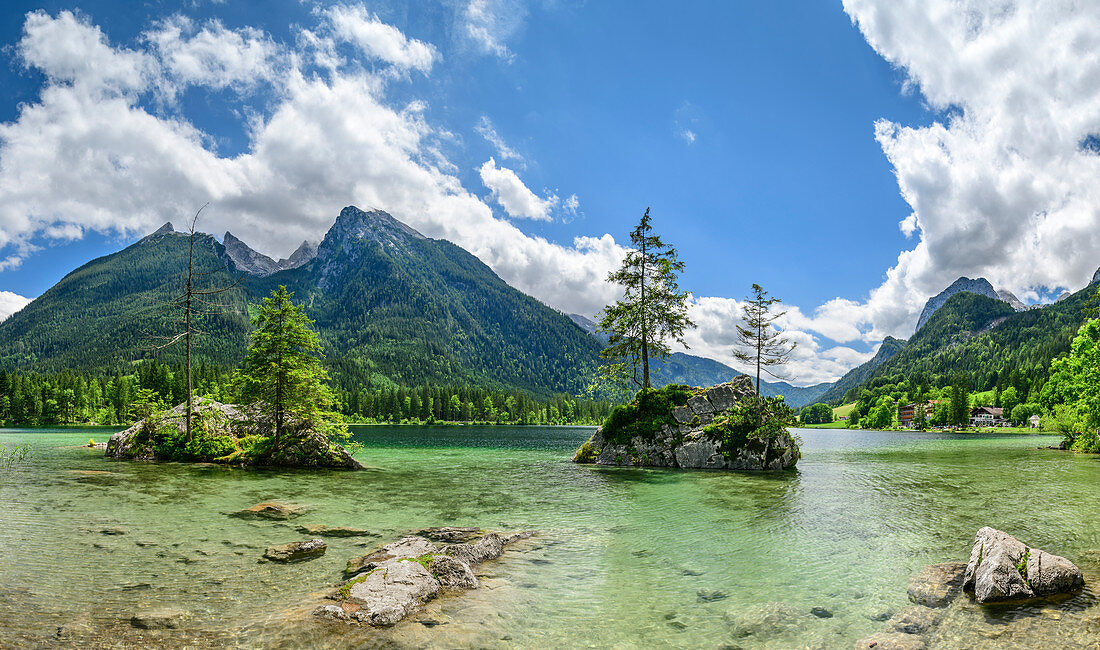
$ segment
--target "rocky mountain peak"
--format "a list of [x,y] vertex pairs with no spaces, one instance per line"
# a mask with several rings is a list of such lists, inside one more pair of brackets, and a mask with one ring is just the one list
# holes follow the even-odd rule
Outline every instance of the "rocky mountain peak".
[[1099,267],[1092,277],[1091,282],[1090,280],[1090,285],[1093,284],[1100,283],[1100,269]]
[[175,232],[172,222],[167,222],[159,228],[148,235],[150,237],[157,235]]
[[246,273],[262,277],[277,272],[280,268],[279,263],[267,256],[254,250],[238,238],[228,231],[224,234],[223,241],[226,256],[233,262],[237,269]]
[[286,259],[280,261],[280,266],[284,269],[291,269],[300,267],[307,263],[316,257],[318,248],[317,244],[306,240]]
[[381,210],[375,209],[364,211],[354,206],[348,206],[343,209],[316,250],[316,258],[321,265],[319,287],[326,288],[330,285],[332,277],[339,274],[359,259],[364,249],[363,244],[376,243],[387,249],[398,250],[405,249],[413,240],[427,240],[425,236]]
[[996,294],[998,298],[1007,303],[1016,311],[1024,311],[1028,309],[1027,305],[1020,301],[1017,296],[1007,289],[997,289]]
[[997,300],[1004,300],[989,282],[984,278],[971,279],[966,277],[960,277],[947,288],[927,301],[918,320],[916,330],[919,330],[946,301],[957,293],[967,292],[988,297]]
[[342,242],[352,239],[371,241],[385,245],[403,243],[410,239],[426,239],[426,237],[407,225],[399,221],[383,210],[371,209],[364,211],[354,206],[348,206],[342,210],[321,245],[322,248],[329,244],[330,238]]

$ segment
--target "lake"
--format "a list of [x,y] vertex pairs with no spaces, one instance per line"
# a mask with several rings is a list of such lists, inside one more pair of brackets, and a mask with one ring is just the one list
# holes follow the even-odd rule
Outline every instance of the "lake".
[[[987,524],[1079,564],[1092,584],[1100,584],[1100,458],[1041,449],[1058,438],[1020,435],[968,435],[796,429],[805,445],[796,471],[764,474],[574,466],[569,457],[593,429],[562,427],[356,427],[364,449],[356,456],[373,470],[354,473],[256,470],[105,460],[101,451],[75,447],[110,431],[71,429],[0,429],[0,443],[31,445],[31,456],[0,474],[0,646],[56,645],[59,625],[83,631],[91,642],[124,646],[172,644],[261,647],[417,645],[431,647],[634,647],[851,648],[854,641],[883,629],[881,619],[908,605],[905,585],[928,563],[967,560],[976,529]],[[537,536],[482,568],[484,588],[432,604],[422,615],[386,631],[311,621],[307,610],[317,593],[337,584],[346,561],[410,531],[441,524],[539,532]],[[1064,603],[985,610],[963,607],[953,631],[935,647],[1026,647],[1037,635],[1061,635],[1061,647],[1100,637],[1100,607],[1091,588]],[[294,529],[304,523],[365,528],[375,537],[331,539],[324,558],[292,565],[257,563],[266,546],[308,538]],[[309,506],[309,513],[289,522],[239,520],[227,515],[270,498]],[[130,614],[164,605],[190,611],[183,630],[144,632],[129,627]],[[799,614],[791,624],[771,625],[776,608]],[[831,619],[809,615],[814,607],[827,608]]]

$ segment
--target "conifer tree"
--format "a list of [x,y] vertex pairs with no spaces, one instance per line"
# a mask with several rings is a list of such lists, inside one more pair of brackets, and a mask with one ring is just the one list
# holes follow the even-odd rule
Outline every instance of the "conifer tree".
[[[670,353],[669,340],[684,344],[683,331],[696,325],[687,317],[687,302],[691,293],[679,291],[677,277],[684,267],[673,247],[662,242],[659,236],[652,234],[650,211],[648,207],[638,225],[630,234],[632,246],[619,269],[609,274],[608,281],[621,285],[625,289],[623,298],[604,308],[599,330],[609,334],[609,345],[601,353],[602,357],[612,362],[602,367],[613,368],[615,364],[629,361],[632,365],[634,383],[645,389],[651,388],[649,361],[652,356],[664,360]],[[642,374],[640,382],[637,375],[640,365]]]
[[322,352],[317,333],[310,326],[314,323],[306,316],[303,306],[294,304],[291,299],[293,294],[281,286],[264,299],[253,322],[255,329],[246,357],[235,379],[241,397],[248,401],[259,402],[272,413],[275,424],[275,450],[280,447],[289,415],[317,426],[323,425],[337,403],[334,394],[327,384],[328,376],[320,362]]
[[772,298],[760,285],[753,283],[752,288],[752,295],[747,298],[742,308],[742,317],[746,326],[737,325],[738,335],[738,344],[733,353],[735,358],[742,362],[755,365],[756,390],[759,394],[761,371],[765,372],[777,379],[784,379],[769,369],[788,363],[792,351],[798,345],[773,330],[774,322],[787,312],[772,313],[772,306],[782,301],[778,298]]

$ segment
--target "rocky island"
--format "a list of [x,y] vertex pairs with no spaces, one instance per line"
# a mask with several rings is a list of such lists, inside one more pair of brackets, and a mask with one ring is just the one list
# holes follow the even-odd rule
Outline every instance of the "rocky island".
[[688,469],[781,470],[793,467],[801,457],[798,442],[786,429],[791,420],[789,410],[780,398],[762,398],[755,391],[750,377],[743,374],[732,381],[703,389],[672,385],[653,391],[641,391],[631,404],[618,407],[607,420],[575,454],[573,462],[604,465],[661,467]]
[[347,469],[364,469],[363,465],[353,458],[348,451],[302,420],[293,420],[285,426],[283,445],[273,445],[275,425],[263,409],[224,404],[208,399],[198,398],[194,401],[192,423],[192,440],[185,440],[184,425],[185,403],[164,412],[150,415],[127,429],[112,435],[106,446],[105,457],[119,459],[187,461],[257,466]]

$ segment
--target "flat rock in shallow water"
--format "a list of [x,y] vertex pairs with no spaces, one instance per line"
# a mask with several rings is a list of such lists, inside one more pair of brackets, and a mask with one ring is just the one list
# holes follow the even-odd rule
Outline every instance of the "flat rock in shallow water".
[[131,617],[130,622],[133,627],[144,629],[174,629],[180,627],[183,619],[186,614],[183,610],[171,608],[165,608],[136,614]]
[[241,511],[232,514],[234,516],[244,518],[264,518],[269,519],[284,520],[300,516],[305,513],[307,509],[303,506],[276,501],[268,501],[260,503]]
[[734,637],[739,638],[753,637],[757,642],[792,631],[810,619],[800,611],[785,603],[779,602],[773,602],[746,608],[736,608],[728,610],[725,615],[725,619]]
[[[367,573],[355,578],[345,586],[346,593],[345,602],[360,606],[358,611],[350,612],[351,618],[377,626],[390,626],[403,619],[421,605],[439,595],[441,585],[423,565],[411,560],[389,560]],[[315,614],[329,615],[328,610]],[[345,611],[349,608],[340,607]]]
[[332,537],[345,537],[368,536],[372,535],[369,531],[357,528],[340,526],[332,527],[321,524],[307,524],[298,526],[298,530],[304,534],[315,535],[320,535]]
[[909,600],[914,604],[935,608],[945,607],[960,593],[967,564],[957,563],[944,563],[927,566],[920,574],[911,579],[907,591]]
[[440,543],[457,543],[466,542],[479,536],[484,531],[475,527],[458,527],[449,526],[445,527],[435,527],[422,530],[417,533],[419,535]]
[[318,538],[305,541],[293,542],[286,544],[269,546],[263,555],[266,559],[279,562],[295,562],[313,559],[325,554],[328,545],[322,540]]
[[415,559],[435,552],[438,548],[425,538],[417,536],[410,536],[382,546],[370,553],[348,561],[344,576],[351,576],[371,570],[389,560],[402,559]]
[[981,604],[1024,599],[1072,592],[1084,587],[1083,575],[1078,567],[1065,558],[1048,553],[1040,549],[1030,548],[1009,534],[989,527],[983,527],[976,535],[970,559],[965,572],[963,588],[973,592],[976,601]]

